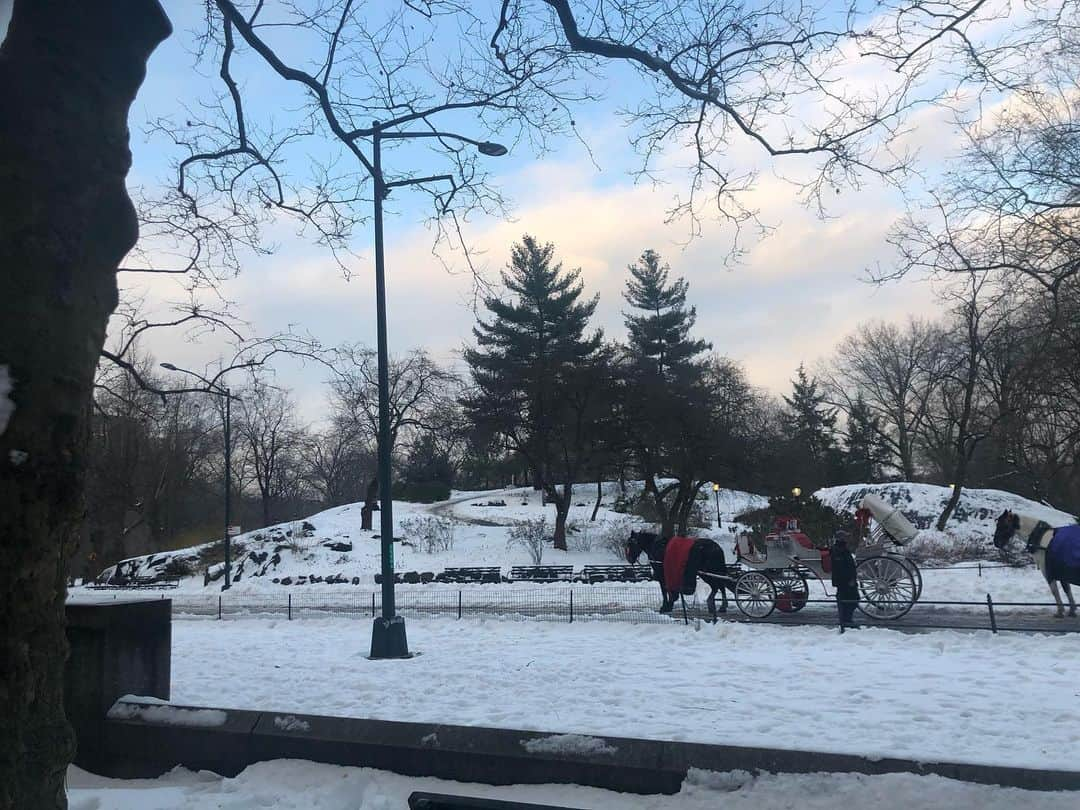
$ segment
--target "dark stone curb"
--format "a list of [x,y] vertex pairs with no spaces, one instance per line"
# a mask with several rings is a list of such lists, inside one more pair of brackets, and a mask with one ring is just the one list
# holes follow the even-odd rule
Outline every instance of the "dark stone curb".
[[560,783],[584,785],[631,793],[677,793],[689,769],[786,773],[835,772],[932,774],[963,781],[1038,790],[1080,790],[1080,771],[1045,770],[944,762],[922,762],[893,758],[874,759],[855,755],[594,736],[594,751],[528,750],[524,744],[554,735],[530,731],[264,712],[226,710],[225,724],[211,727],[170,724],[139,715],[139,703],[119,703],[136,715],[127,719],[109,719],[105,725],[107,754],[104,775],[125,778],[156,776],[178,765],[233,776],[255,762],[292,758],[339,765],[370,767],[413,776],[425,776],[495,785]]

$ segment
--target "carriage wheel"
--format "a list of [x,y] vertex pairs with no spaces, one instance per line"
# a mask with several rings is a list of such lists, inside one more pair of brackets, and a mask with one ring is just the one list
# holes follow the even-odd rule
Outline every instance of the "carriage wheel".
[[875,556],[864,559],[857,564],[856,573],[861,600],[858,606],[859,610],[870,618],[879,619],[896,619],[906,614],[914,604],[918,597],[918,588],[912,571],[902,562],[895,558],[884,556]]
[[776,608],[785,613],[795,613],[802,609],[807,603],[809,596],[809,586],[807,581],[804,577],[797,575],[786,575],[775,578],[773,582],[776,592]]
[[735,601],[740,611],[745,615],[751,618],[761,619],[770,615],[776,607],[776,590],[770,578],[764,574],[756,571],[749,571],[739,576],[735,584]]
[[915,599],[916,601],[921,598],[923,587],[923,579],[921,571],[915,561],[903,556],[902,561],[907,568],[912,572],[916,585],[916,592]]

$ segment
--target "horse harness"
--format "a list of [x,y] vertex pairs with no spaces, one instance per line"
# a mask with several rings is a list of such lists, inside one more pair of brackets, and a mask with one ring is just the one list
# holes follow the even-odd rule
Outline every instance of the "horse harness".
[[1051,541],[1053,538],[1053,529],[1047,522],[1039,520],[1026,540],[1026,550],[1029,554],[1039,550],[1046,551],[1050,542],[1043,546],[1041,542],[1047,531],[1051,531]]

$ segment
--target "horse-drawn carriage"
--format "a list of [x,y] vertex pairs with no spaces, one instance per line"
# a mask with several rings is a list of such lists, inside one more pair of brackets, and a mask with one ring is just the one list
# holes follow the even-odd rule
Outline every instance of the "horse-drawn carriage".
[[[774,520],[773,531],[757,543],[747,534],[737,536],[734,595],[738,609],[749,617],[764,618],[776,610],[792,614],[803,608],[809,599],[809,579],[816,579],[828,595],[825,581],[832,571],[829,547],[813,541],[803,533],[796,518],[779,517]],[[896,619],[906,614],[921,596],[922,577],[916,563],[902,554],[902,547],[916,535],[917,531],[902,513],[875,495],[869,493],[862,500],[856,513],[856,524],[849,546],[856,559],[856,573],[860,596],[859,609],[869,617],[877,619]]]

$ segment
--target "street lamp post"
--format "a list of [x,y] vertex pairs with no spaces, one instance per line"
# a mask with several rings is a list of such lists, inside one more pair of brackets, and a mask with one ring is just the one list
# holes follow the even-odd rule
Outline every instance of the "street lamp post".
[[383,175],[381,161],[381,146],[384,139],[449,138],[473,145],[482,154],[490,156],[504,156],[508,150],[500,144],[476,140],[453,133],[385,131],[381,122],[375,121],[372,126],[374,209],[374,244],[376,288],[378,386],[378,482],[380,501],[380,535],[382,614],[374,620],[369,658],[377,659],[410,657],[407,641],[404,618],[396,614],[394,580],[389,383],[383,223],[383,203],[392,188],[453,179],[450,175],[439,175],[387,182]]
[[718,483],[714,483],[712,488],[713,488],[716,506],[717,519],[718,529],[721,528],[721,517],[719,501],[719,495],[720,487]]
[[160,363],[161,367],[169,370],[188,374],[201,380],[209,386],[207,392],[224,398],[224,420],[223,431],[225,474],[224,510],[225,534],[224,533],[225,569],[223,590],[228,590],[231,586],[231,538],[230,534],[231,514],[231,401],[233,397],[228,387],[217,386],[197,373],[177,367],[170,363]]

